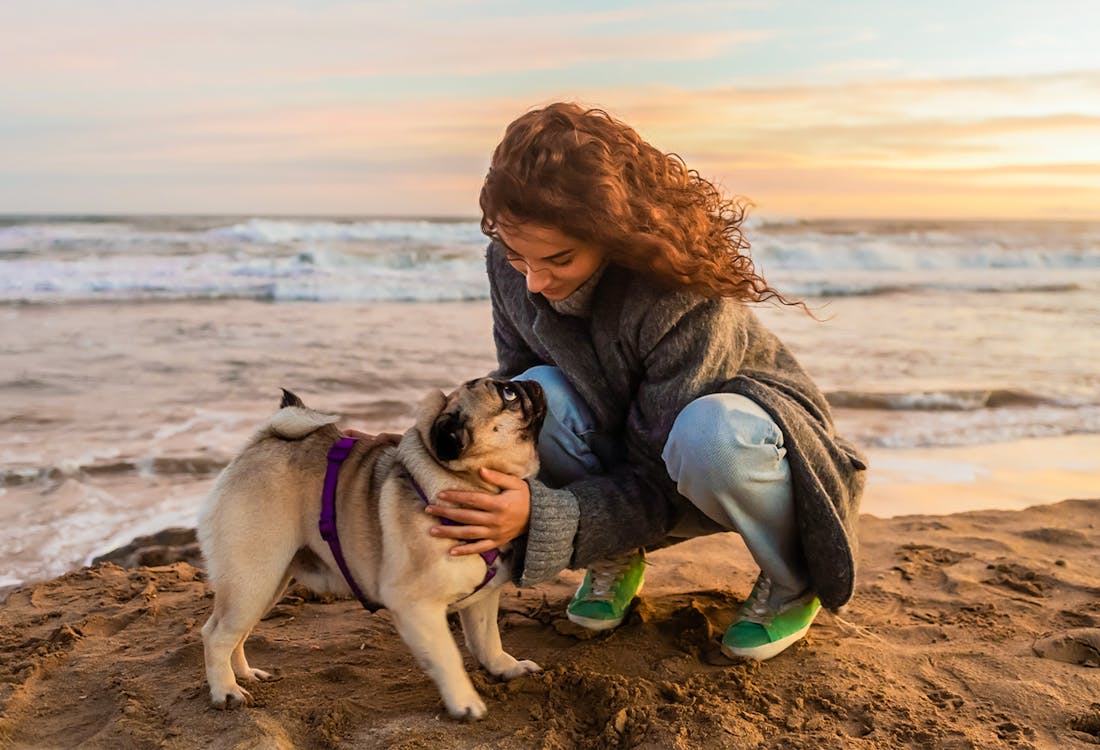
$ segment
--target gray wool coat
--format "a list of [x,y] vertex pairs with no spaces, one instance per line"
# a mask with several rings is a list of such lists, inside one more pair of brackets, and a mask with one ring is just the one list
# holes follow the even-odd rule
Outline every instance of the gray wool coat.
[[557,489],[532,480],[530,530],[516,542],[518,585],[533,585],[551,578],[564,568],[583,568],[593,562],[633,548],[660,545],[692,504],[679,494],[660,456],[676,416],[692,400],[711,393],[739,393],[755,401],[769,413],[784,434],[802,544],[813,588],[825,607],[838,608],[852,596],[855,573],[855,528],[867,465],[857,451],[836,435],[826,399],[792,355],[746,304],[726,298],[708,299],[692,292],[669,290],[628,269],[611,264],[599,280],[587,319],[556,313],[542,296],[527,292],[524,276],[507,264],[501,246],[492,242],[487,252],[499,376],[513,377],[538,364],[558,366],[591,410],[602,433],[616,437],[624,460],[601,475],[594,475]]

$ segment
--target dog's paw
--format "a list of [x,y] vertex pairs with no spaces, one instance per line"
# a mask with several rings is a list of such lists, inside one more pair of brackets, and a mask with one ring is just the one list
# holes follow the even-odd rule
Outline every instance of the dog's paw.
[[487,660],[483,666],[493,675],[505,680],[510,680],[528,674],[540,672],[541,668],[537,663],[527,660],[520,661],[508,654],[502,652],[492,659]]
[[498,676],[506,680],[510,680],[527,674],[531,674],[541,672],[542,668],[535,662],[528,660],[523,660],[519,661],[515,661],[514,665],[509,668],[498,673]]
[[475,721],[483,719],[487,714],[487,707],[480,697],[475,694],[466,700],[452,702],[447,702],[447,707],[449,715],[456,719],[471,721]]
[[279,680],[283,677],[278,671],[271,673],[255,668],[250,668],[246,673],[236,675],[239,680],[267,682]]
[[212,705],[219,710],[229,710],[246,705],[251,705],[253,701],[252,695],[246,690],[235,684],[224,690],[220,690],[215,693],[212,690]]

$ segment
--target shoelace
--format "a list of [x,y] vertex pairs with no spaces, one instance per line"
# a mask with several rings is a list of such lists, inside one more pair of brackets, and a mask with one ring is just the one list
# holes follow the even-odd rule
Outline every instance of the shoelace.
[[610,560],[591,564],[588,570],[591,576],[592,584],[586,598],[591,600],[610,601],[614,598],[615,589],[625,575],[625,565],[617,561]]
[[591,577],[591,585],[590,590],[585,598],[589,600],[608,601],[613,601],[618,586],[624,579],[634,561],[635,553],[629,552],[622,555],[593,563],[589,566],[588,571]]
[[743,619],[752,622],[763,624],[767,622],[774,613],[767,603],[772,589],[772,581],[761,573],[748,599],[743,606]]

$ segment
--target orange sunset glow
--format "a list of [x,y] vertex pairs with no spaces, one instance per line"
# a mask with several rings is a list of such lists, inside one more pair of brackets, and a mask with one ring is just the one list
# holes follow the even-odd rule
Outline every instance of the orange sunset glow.
[[75,3],[9,10],[0,37],[7,59],[0,81],[4,113],[0,146],[0,212],[259,213],[472,216],[488,156],[508,121],[533,106],[568,99],[607,109],[729,191],[749,197],[764,216],[1094,219],[1100,202],[1100,54],[1088,35],[1100,25],[1100,6],[1058,1],[1039,19],[1024,4],[927,4],[902,11],[854,1],[826,12],[810,2],[562,5],[536,10],[484,3],[426,3],[403,9],[358,4],[270,5],[240,2],[169,10],[138,3],[114,5],[109,12]]

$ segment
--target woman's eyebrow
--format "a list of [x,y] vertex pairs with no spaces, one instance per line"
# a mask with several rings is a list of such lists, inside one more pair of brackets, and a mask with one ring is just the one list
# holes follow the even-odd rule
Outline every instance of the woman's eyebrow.
[[[560,259],[576,250],[573,248],[567,248],[537,260],[542,261],[551,261]],[[503,245],[507,254],[523,257],[518,253],[513,250],[506,245]]]

